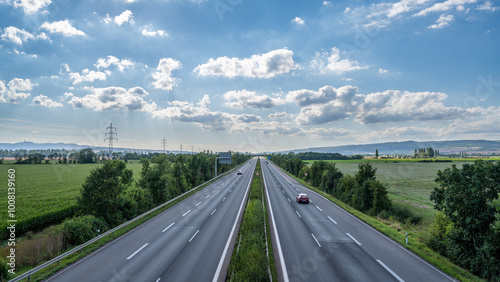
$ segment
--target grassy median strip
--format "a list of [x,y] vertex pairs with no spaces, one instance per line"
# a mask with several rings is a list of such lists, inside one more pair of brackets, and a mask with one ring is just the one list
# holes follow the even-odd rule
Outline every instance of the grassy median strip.
[[231,281],[277,281],[277,274],[271,244],[270,229],[267,218],[267,212],[264,199],[262,173],[260,163],[257,161],[256,174],[253,179],[250,190],[249,197],[236,243],[231,260],[226,280]]

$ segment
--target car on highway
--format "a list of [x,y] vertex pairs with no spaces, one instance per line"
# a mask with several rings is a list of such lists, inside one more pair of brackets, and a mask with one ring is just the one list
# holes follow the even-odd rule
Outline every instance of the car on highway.
[[241,175],[242,173],[243,172],[239,171],[238,170],[237,175]]
[[296,196],[296,201],[299,203],[304,203],[308,204],[309,203],[309,199],[307,195],[308,194],[301,193]]

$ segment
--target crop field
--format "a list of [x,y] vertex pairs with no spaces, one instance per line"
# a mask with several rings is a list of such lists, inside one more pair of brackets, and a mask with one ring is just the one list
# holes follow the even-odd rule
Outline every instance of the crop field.
[[[7,171],[15,168],[16,198],[15,212],[16,218],[20,222],[43,216],[51,213],[55,213],[65,209],[76,205],[76,197],[80,194],[80,190],[87,176],[89,176],[91,169],[101,166],[101,164],[40,164],[36,165],[18,164],[4,164],[0,166],[0,183],[4,188],[0,190],[0,214],[3,219],[7,218]],[[134,179],[138,179],[141,171],[142,165],[137,161],[131,164],[127,164],[127,168],[132,169],[134,173]],[[4,219],[0,224],[0,228],[4,230],[7,224]]]
[[[430,163],[408,162],[383,162],[378,161],[370,161],[373,167],[377,168],[376,176],[378,180],[387,185],[390,198],[395,202],[407,207],[411,209],[414,213],[423,217],[423,224],[433,223],[435,212],[433,208],[433,203],[429,198],[433,188],[438,186],[435,181],[438,170],[444,170],[454,164],[460,169],[465,162],[434,162]],[[354,175],[358,170],[358,165],[360,161],[335,161],[337,168],[344,174]],[[306,161],[311,164],[313,161]]]

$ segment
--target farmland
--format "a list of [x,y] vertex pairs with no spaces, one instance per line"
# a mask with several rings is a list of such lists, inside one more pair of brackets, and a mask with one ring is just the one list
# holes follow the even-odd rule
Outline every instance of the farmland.
[[[46,164],[30,165],[22,164],[18,165],[14,164],[1,164],[0,182],[4,188],[7,184],[7,171],[10,169],[15,169],[16,193],[16,209],[15,213],[18,223],[28,220],[41,217],[52,213],[56,213],[76,205],[76,197],[80,194],[80,190],[91,169],[101,166],[101,164]],[[2,218],[6,218],[7,206],[7,189],[1,189],[0,194],[1,202],[0,207]],[[133,170],[135,180],[140,176],[141,166],[137,161],[126,166]],[[1,230],[5,230],[6,223],[4,220],[0,226]]]

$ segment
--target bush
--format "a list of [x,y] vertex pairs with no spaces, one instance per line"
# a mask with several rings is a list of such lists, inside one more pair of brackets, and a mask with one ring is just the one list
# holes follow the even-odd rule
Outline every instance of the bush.
[[64,242],[66,246],[70,245],[75,246],[79,245],[97,236],[99,230],[101,234],[109,229],[106,222],[91,215],[76,217],[65,221],[63,224]]
[[0,281],[7,281],[9,276],[7,263],[2,259],[0,259]]
[[402,223],[418,224],[422,221],[422,217],[416,215],[410,210],[406,207],[403,206],[393,205],[390,211],[392,216],[398,221]]

